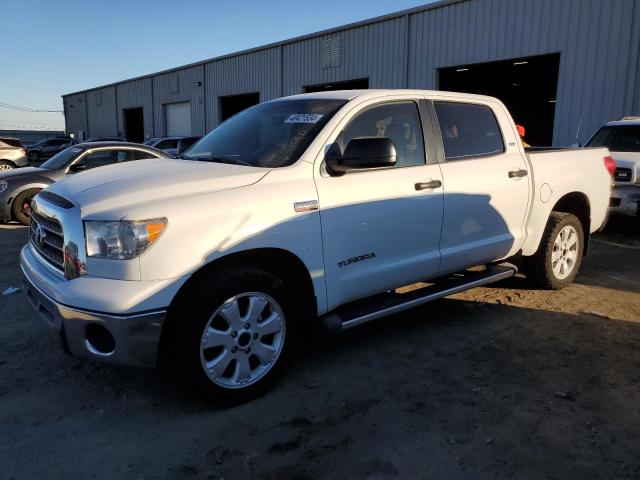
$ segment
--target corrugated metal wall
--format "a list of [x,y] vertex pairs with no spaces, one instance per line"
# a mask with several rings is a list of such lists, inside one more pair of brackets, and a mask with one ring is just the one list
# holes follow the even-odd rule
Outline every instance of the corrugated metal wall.
[[125,137],[124,112],[125,109],[132,108],[143,107],[144,134],[145,138],[150,138],[154,136],[153,94],[152,83],[152,78],[143,78],[116,85],[117,113],[117,124],[118,136]]
[[153,77],[153,100],[154,122],[154,135],[165,135],[166,129],[165,124],[164,105],[169,103],[186,102],[191,102],[191,123],[193,135],[202,135],[206,132],[204,125],[205,121],[204,82],[204,65],[199,65],[159,75]]
[[88,130],[90,137],[116,135],[117,131],[116,102],[115,87],[111,86],[93,90],[87,93],[87,100],[86,104],[87,108]]
[[406,60],[406,33],[407,17],[401,17],[342,31],[338,35],[340,46],[340,57],[338,66],[323,68],[322,55],[323,40],[336,34],[321,36],[285,45],[283,49],[283,59],[284,95],[302,93],[304,86],[362,78],[369,78],[369,88],[402,88],[405,84]]
[[281,57],[280,47],[276,47],[242,55],[222,59],[205,64],[205,75],[207,132],[219,123],[219,97],[223,96],[254,92],[260,92],[260,101],[270,100],[282,96],[281,73]]
[[[206,62],[118,85],[118,124],[114,123],[116,106],[105,107],[109,94],[104,92],[102,109],[93,106],[91,96],[98,91],[107,92],[111,87],[89,91],[89,135],[114,134],[122,130],[121,110],[127,105],[133,106],[132,99],[145,102],[145,134],[148,96],[153,98],[153,135],[164,135],[164,103],[190,101],[192,106],[192,128],[195,135],[212,129],[218,122],[219,96],[259,91],[262,101],[303,91],[304,86],[368,77],[370,88],[437,88],[438,68],[552,53],[561,53],[554,136],[554,145],[567,145],[574,142],[579,127],[578,140],[582,142],[603,122],[628,114],[640,113],[640,0],[452,0],[367,23],[353,25],[257,50]],[[67,109],[67,127],[69,131],[82,129],[82,114]],[[65,98],[75,107],[82,93]]]
[[638,103],[633,104],[634,86],[638,79],[638,34],[640,27],[638,1],[629,0],[475,0],[456,4],[412,15],[410,28],[409,87],[432,89],[437,88],[437,68],[559,52],[561,53],[554,134],[554,144],[567,145],[573,143],[580,128],[579,139],[582,143],[604,122],[638,110]]

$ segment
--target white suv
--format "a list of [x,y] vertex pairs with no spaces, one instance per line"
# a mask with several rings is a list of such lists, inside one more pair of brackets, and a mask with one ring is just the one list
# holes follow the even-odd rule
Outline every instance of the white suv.
[[614,176],[615,186],[612,192],[610,208],[612,212],[630,216],[640,216],[640,117],[626,117],[618,121],[610,122],[601,127],[585,145],[589,147],[608,147],[616,164]]

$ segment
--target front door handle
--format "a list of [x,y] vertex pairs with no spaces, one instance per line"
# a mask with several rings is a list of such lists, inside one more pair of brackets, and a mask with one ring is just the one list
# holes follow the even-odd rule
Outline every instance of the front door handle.
[[441,187],[442,183],[438,180],[431,180],[431,181],[415,183],[415,190],[420,190],[433,189]]
[[511,171],[508,172],[508,177],[511,178],[519,178],[527,176],[528,173],[527,170],[521,169],[517,170]]

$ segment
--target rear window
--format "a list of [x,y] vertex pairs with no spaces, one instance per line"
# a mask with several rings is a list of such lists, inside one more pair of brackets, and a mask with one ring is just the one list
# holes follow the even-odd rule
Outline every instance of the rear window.
[[501,132],[493,111],[488,106],[475,104],[448,102],[434,102],[435,109],[437,114],[446,156],[448,160],[462,159],[470,157],[495,154],[504,152],[504,144]]
[[0,141],[0,147],[9,147],[22,148],[23,146],[19,140],[17,139],[13,139],[1,138]]
[[586,146],[591,147],[605,147],[612,151],[619,152],[640,152],[640,125],[619,125],[617,126],[607,126],[603,127],[587,142]]

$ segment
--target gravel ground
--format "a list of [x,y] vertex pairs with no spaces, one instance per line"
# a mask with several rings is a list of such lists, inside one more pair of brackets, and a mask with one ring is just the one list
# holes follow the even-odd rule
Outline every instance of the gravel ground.
[[[275,478],[317,479],[324,478],[640,478],[640,223],[615,219],[605,233],[593,238],[592,249],[575,284],[560,292],[532,291],[521,277],[468,292],[360,328],[308,347],[276,388],[263,398],[230,410],[207,406],[164,371],[121,368],[74,359],[57,350],[41,329],[21,293],[0,297],[0,477],[9,479],[128,478]],[[25,228],[0,226],[0,292],[19,283],[18,251],[26,236]]]

